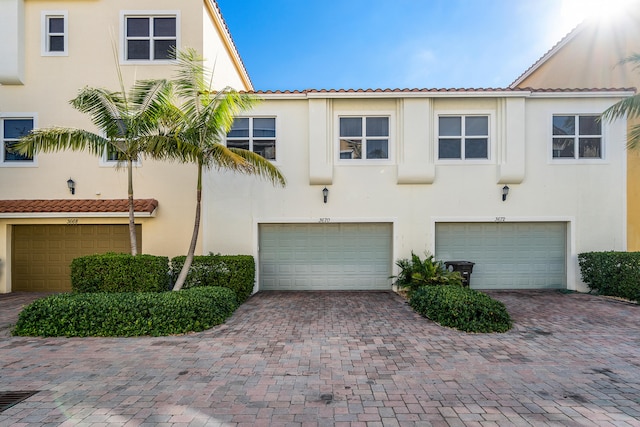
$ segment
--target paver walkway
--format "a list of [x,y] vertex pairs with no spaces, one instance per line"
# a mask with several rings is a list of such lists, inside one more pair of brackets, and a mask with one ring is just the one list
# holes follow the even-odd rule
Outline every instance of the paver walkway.
[[[211,426],[563,426],[640,426],[640,306],[594,296],[547,291],[491,292],[506,304],[515,321],[514,329],[504,334],[466,334],[441,327],[415,314],[396,293],[323,292],[259,293],[242,306],[226,324],[203,333],[159,338],[91,338],[87,339],[0,337],[0,391],[33,390],[42,391],[0,414],[0,426],[40,425]],[[0,318],[9,314],[0,295]]]

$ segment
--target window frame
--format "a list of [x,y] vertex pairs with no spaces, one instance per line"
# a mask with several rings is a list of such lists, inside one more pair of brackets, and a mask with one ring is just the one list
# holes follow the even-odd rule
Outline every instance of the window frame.
[[[171,17],[176,19],[176,33],[175,38],[176,50],[179,51],[181,47],[181,42],[180,38],[181,30],[180,10],[121,10],[120,15],[120,60],[122,64],[133,65],[146,65],[175,64],[176,58],[164,59],[153,59],[153,42],[150,46],[150,59],[128,59],[127,44],[128,39],[127,34],[127,18],[166,18]],[[149,40],[157,40],[170,39],[161,37],[154,38],[153,34],[148,36]]]
[[[596,164],[607,163],[606,137],[607,129],[607,121],[601,121],[600,126],[600,158],[586,157],[579,157],[579,140],[581,136],[586,137],[598,137],[591,135],[579,135],[579,118],[588,116],[601,117],[601,112],[574,112],[555,112],[550,115],[548,126],[548,147],[547,151],[548,161],[551,164]],[[554,118],[558,116],[573,116],[576,133],[571,136],[553,135]],[[574,157],[553,157],[554,138],[574,139]]]
[[[439,164],[458,165],[462,164],[466,165],[473,164],[493,164],[495,156],[494,153],[496,137],[495,112],[490,110],[441,110],[435,111],[434,128],[434,141],[435,161]],[[461,158],[440,158],[440,153],[439,142],[441,138],[440,133],[440,117],[461,117],[461,129],[460,142]],[[466,117],[487,117],[487,158],[465,158],[465,139],[484,138],[486,136],[474,135],[467,137],[465,127]],[[450,139],[456,139],[452,136],[449,136]]]
[[[99,167],[112,167],[114,168],[119,167],[126,166],[126,161],[112,160],[108,159],[108,146],[106,146],[102,154],[99,159]],[[138,156],[138,159],[132,162],[132,167],[142,167],[142,162],[140,156]]]
[[[241,141],[248,140],[249,144],[248,150],[256,154],[261,155],[254,150],[254,141],[273,141],[275,148],[275,159],[269,159],[263,156],[262,157],[273,163],[278,163],[279,159],[279,146],[278,142],[279,128],[279,120],[277,115],[269,114],[262,114],[260,115],[255,115],[247,116],[243,115],[235,117],[235,119],[249,119],[249,126],[248,130],[249,134],[247,137],[229,137],[227,132],[224,136],[224,142],[227,147],[229,140],[234,141]],[[256,137],[253,135],[254,125],[254,119],[274,119],[274,128],[275,136],[271,137]]]
[[[68,42],[69,38],[68,23],[68,10],[46,10],[41,12],[41,56],[68,56]],[[63,18],[64,21],[62,33],[49,33],[49,20],[52,18]],[[50,35],[63,35],[63,51],[50,51]]]
[[[337,165],[369,165],[392,164],[394,160],[395,150],[394,152],[395,130],[395,119],[394,112],[387,110],[373,111],[359,111],[339,111],[335,113],[335,128],[334,132],[335,148],[334,159]],[[366,118],[377,118],[379,117],[388,119],[388,135],[386,136],[387,144],[387,158],[367,158],[363,157],[359,159],[349,158],[342,158],[341,154],[347,151],[341,149],[340,122],[342,118],[358,118],[362,119],[362,134],[360,138],[363,144],[362,151],[366,153],[366,139],[381,140],[385,138],[378,136],[366,137]]]
[[5,154],[4,121],[7,120],[33,120],[33,125],[32,130],[38,127],[37,113],[13,113],[9,112],[5,113],[0,113],[0,168],[11,168],[38,167],[38,157],[36,153],[31,160],[17,161],[9,162],[5,161]]

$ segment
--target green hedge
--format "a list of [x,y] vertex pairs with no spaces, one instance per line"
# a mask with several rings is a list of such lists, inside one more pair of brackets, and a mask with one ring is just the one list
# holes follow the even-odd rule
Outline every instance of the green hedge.
[[581,271],[582,280],[588,285],[591,290],[603,295],[615,296],[635,301],[640,302],[640,252],[591,252],[578,254],[578,258]]
[[511,328],[512,324],[510,317],[503,303],[493,299],[484,293],[468,288],[456,286],[425,286],[412,293],[409,304],[418,313],[444,326],[453,328],[468,332],[506,332]]
[[82,293],[95,292],[162,292],[169,289],[170,283],[168,257],[145,255],[137,255],[109,253],[85,256],[74,259],[71,264],[71,283],[73,291]]
[[152,293],[73,293],[52,295],[36,301],[24,308],[13,331],[14,335],[29,336],[74,336],[78,337],[95,336],[136,336],[147,335],[158,336],[201,331],[222,323],[237,307],[235,295],[231,290],[218,287],[205,287],[174,292]]
[[[239,304],[243,303],[252,294],[255,280],[255,266],[254,257],[247,255],[218,255],[210,254],[205,256],[195,256],[183,287],[185,289],[203,286],[220,286],[228,288],[232,290],[236,293]],[[185,256],[179,256],[171,259],[173,281],[174,283],[178,276],[186,258]]]

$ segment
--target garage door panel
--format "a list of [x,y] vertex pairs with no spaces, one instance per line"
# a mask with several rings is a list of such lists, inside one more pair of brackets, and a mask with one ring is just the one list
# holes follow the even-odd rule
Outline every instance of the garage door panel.
[[391,253],[391,241],[392,229],[391,224],[376,223],[364,224],[260,224],[259,249],[260,289],[265,290],[359,289],[390,289]]
[[436,257],[442,260],[468,260],[476,263],[471,276],[472,287],[486,289],[503,289],[566,288],[566,223],[437,223],[436,228]]
[[[80,256],[108,252],[121,252],[128,253],[130,247],[129,240],[128,225],[17,225],[12,227],[12,280],[11,287],[12,291],[70,291],[70,265],[72,260]],[[138,250],[140,251],[142,239],[141,226],[137,225]]]

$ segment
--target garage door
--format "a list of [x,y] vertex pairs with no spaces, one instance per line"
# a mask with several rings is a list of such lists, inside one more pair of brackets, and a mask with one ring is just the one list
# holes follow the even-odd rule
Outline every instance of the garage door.
[[387,290],[391,288],[392,242],[392,225],[388,223],[341,223],[339,224],[262,224],[259,228],[259,258],[260,290]]
[[[130,253],[128,225],[15,225],[12,231],[12,276],[11,285],[12,291],[27,291],[48,292],[71,291],[70,274],[70,264],[73,259],[80,256],[100,253],[113,252]],[[138,250],[141,246],[141,227],[137,224]]]
[[436,257],[441,260],[457,260],[476,262],[471,277],[471,287],[479,289],[523,289],[566,288],[566,224],[557,222],[551,223],[436,223]]

